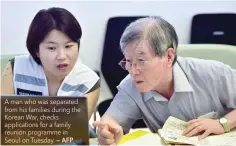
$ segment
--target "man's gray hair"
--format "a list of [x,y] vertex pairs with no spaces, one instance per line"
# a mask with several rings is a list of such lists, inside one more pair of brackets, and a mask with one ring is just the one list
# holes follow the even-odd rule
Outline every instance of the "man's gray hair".
[[175,51],[175,59],[173,63],[173,65],[176,61],[177,56],[176,53],[177,53],[178,39],[176,32],[173,26],[165,20],[160,17],[148,17],[144,18],[141,18],[133,22],[127,26],[122,35],[120,41],[120,47],[122,52],[124,53],[124,51],[127,45],[132,43],[139,42],[143,40],[147,40],[149,42],[150,46],[155,52],[158,56],[162,57],[167,50],[169,48],[173,48]]

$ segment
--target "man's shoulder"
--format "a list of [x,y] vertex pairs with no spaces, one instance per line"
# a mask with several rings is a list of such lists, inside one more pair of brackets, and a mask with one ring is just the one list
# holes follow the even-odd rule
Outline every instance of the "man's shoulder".
[[130,74],[128,74],[120,83],[118,87],[123,88],[131,87],[134,86],[133,81],[132,83],[132,78]]
[[217,75],[221,74],[223,69],[226,69],[230,68],[229,65],[227,65],[219,61],[213,60],[200,59],[196,58],[188,57],[179,57],[178,59],[178,63],[184,71],[184,72],[188,74],[192,74],[196,75],[197,74],[201,76],[202,77],[209,77],[209,76],[213,77]]
[[120,89],[131,95],[132,93],[132,95],[135,94],[140,94],[140,93],[136,87],[132,80],[132,78],[130,74],[128,74],[120,83],[118,86],[118,89]]

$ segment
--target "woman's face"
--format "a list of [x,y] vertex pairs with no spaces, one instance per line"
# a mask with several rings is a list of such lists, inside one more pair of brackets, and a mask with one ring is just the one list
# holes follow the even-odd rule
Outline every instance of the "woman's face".
[[65,78],[63,77],[67,76],[74,66],[76,62],[78,55],[78,43],[73,41],[67,36],[62,32],[57,30],[52,30],[52,31],[48,33],[44,40],[40,43],[39,47],[39,51],[37,55],[40,59],[43,67],[46,74],[49,74],[61,78],[59,77]]

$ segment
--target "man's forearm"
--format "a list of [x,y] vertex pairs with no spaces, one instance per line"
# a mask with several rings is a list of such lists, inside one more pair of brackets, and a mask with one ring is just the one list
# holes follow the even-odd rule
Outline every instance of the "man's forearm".
[[104,114],[101,119],[101,121],[108,122],[112,123],[117,124],[119,125],[115,119],[110,115],[106,114]]
[[227,118],[229,125],[230,129],[232,129],[236,127],[236,109],[232,111],[225,116]]

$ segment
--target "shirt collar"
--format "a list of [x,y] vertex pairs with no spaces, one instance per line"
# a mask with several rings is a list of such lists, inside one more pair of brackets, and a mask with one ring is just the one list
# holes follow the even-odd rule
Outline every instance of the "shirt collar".
[[[175,94],[177,92],[192,92],[193,90],[193,89],[188,80],[185,73],[184,72],[178,63],[177,61],[173,67],[174,84],[174,90]],[[149,92],[143,93],[144,97],[145,102],[146,101],[153,97],[156,101],[167,101],[167,99],[163,97],[158,93],[155,91],[151,91]]]
[[174,67],[173,68],[174,84],[174,92],[192,92],[193,90],[193,89],[188,80],[185,73],[184,72],[178,63],[175,63]]

